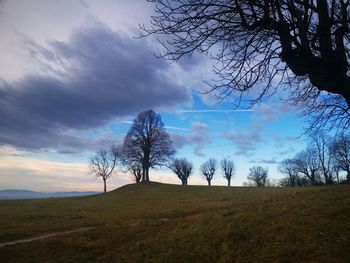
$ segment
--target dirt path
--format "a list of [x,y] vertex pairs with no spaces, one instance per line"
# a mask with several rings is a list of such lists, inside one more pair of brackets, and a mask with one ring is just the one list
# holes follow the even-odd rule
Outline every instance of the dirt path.
[[83,228],[78,228],[76,229],[58,232],[51,233],[35,237],[31,238],[17,240],[15,241],[0,243],[0,248],[3,247],[17,244],[21,243],[25,243],[35,241],[53,237],[65,235],[78,232],[84,232],[93,229],[97,228],[95,227],[81,227]]

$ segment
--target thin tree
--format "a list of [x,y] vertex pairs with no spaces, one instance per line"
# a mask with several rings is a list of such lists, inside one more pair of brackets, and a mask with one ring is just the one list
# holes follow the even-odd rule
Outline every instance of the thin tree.
[[[288,87],[291,94],[289,102],[305,105],[305,114],[315,117],[311,129],[328,124],[337,127],[347,128],[350,124],[350,29],[350,1],[340,0],[295,1],[285,0],[261,0],[249,1],[227,0],[147,0],[154,3],[156,15],[151,16],[150,26],[141,26],[145,36],[156,33],[165,48],[165,54],[160,55],[175,61],[186,55],[196,52],[207,54],[211,52],[212,57],[217,60],[215,71],[219,80],[213,83],[212,89],[221,99],[233,94],[237,104],[241,103],[243,94],[254,104],[260,101],[262,97],[275,93],[278,88]],[[248,92],[254,88],[254,92]]]
[[341,167],[339,166],[339,162],[338,164],[336,161],[332,163],[332,171],[335,173],[337,182],[339,185],[340,181],[340,177],[339,174],[341,170]]
[[247,177],[248,181],[250,181],[254,186],[261,187],[267,186],[268,182],[268,170],[269,169],[258,166],[255,166],[249,169],[249,171],[250,171],[248,176]]
[[104,192],[106,193],[107,189],[106,182],[113,174],[119,157],[120,155],[120,148],[118,147],[112,146],[109,151],[103,150],[100,151],[90,158],[89,166],[90,170],[90,172],[94,174],[98,177],[101,177],[103,181],[104,185]]
[[129,170],[132,174],[134,177],[134,179],[136,183],[140,183],[142,178],[142,167],[139,165],[136,164],[132,165],[129,169]]
[[[335,164],[334,164],[336,169],[335,170],[337,175],[339,174],[339,170],[342,170],[346,172],[346,177],[348,182],[350,182],[350,135],[340,134],[339,136],[335,138],[331,144],[331,152],[333,156]],[[339,183],[339,176],[337,179]]]
[[136,165],[140,165],[142,168],[142,177],[141,181],[145,182],[149,182],[149,169],[158,166],[163,166],[168,164],[175,152],[172,142],[167,132],[166,132],[160,115],[151,110],[146,110],[148,111],[141,112],[134,121],[127,135],[125,136],[123,144],[123,161],[131,166]]
[[170,166],[170,168],[178,177],[181,181],[183,186],[188,184],[188,179],[192,172],[193,168],[193,164],[184,158],[180,159],[175,159]]
[[332,158],[330,141],[330,137],[325,134],[324,132],[320,131],[316,132],[318,133],[314,133],[311,137],[311,145],[314,145],[315,148],[317,153],[320,170],[321,174],[323,175],[325,184],[331,184],[333,183],[332,162]]
[[224,175],[224,177],[228,182],[228,186],[231,186],[231,180],[233,177],[235,173],[235,165],[233,161],[225,159],[224,158],[221,162],[221,167],[223,171]]
[[217,162],[216,160],[211,158],[205,162],[200,166],[200,170],[202,174],[206,179],[208,183],[209,186],[211,186],[211,180],[212,180],[214,175],[217,168]]

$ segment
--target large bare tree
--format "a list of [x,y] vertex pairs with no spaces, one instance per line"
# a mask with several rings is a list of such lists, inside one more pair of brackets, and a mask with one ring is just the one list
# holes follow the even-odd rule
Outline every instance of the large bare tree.
[[200,170],[202,174],[206,179],[208,183],[209,186],[211,186],[211,180],[212,180],[214,175],[217,168],[217,162],[216,160],[211,158],[205,162],[200,166]]
[[221,167],[224,173],[224,177],[228,182],[228,186],[231,186],[231,180],[235,173],[235,165],[233,161],[225,159],[224,158],[221,162]]
[[90,159],[89,166],[91,174],[92,173],[96,175],[97,177],[101,177],[103,181],[104,185],[104,192],[108,191],[107,190],[106,182],[113,174],[115,170],[116,165],[120,155],[120,147],[112,146],[108,151],[106,150],[102,150],[98,152],[93,156]]
[[285,183],[287,183],[287,185],[293,187],[298,185],[298,175],[299,171],[295,159],[286,159],[280,162],[278,169],[281,173],[286,175],[288,179],[289,180],[285,180]]
[[167,164],[175,152],[172,142],[167,132],[166,132],[160,115],[151,110],[147,110],[139,114],[134,121],[127,135],[125,136],[123,144],[123,159],[126,164],[131,167],[140,166],[142,167],[142,181],[147,182],[149,181],[149,169],[158,166],[168,165]]
[[299,173],[300,173],[306,177],[309,181],[311,185],[316,185],[320,183],[321,182],[320,177],[320,168],[319,166],[317,150],[310,146],[307,149],[297,153],[293,160]]
[[192,172],[193,168],[193,164],[186,159],[184,158],[180,159],[176,159],[171,163],[170,167],[172,171],[176,174],[181,181],[183,186],[188,184],[188,179]]
[[[236,0],[147,0],[155,5],[155,12],[148,26],[141,26],[144,35],[157,34],[166,51],[161,55],[175,61],[192,52],[208,53],[210,50],[213,58],[217,60],[215,71],[219,78],[211,87],[221,99],[233,94],[238,105],[244,96],[249,99],[252,105],[258,102],[266,95],[274,94],[279,87],[289,88],[290,94],[290,101],[303,106],[307,115],[315,117],[311,129],[327,125],[345,128],[350,127],[350,7],[349,0]],[[255,92],[249,92],[253,87]]]

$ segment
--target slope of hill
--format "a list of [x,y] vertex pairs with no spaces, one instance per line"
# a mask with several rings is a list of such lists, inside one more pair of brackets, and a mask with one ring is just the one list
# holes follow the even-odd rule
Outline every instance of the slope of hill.
[[47,199],[0,201],[0,243],[65,231],[70,234],[52,236],[41,240],[0,247],[0,262],[350,262],[348,250],[350,243],[350,186],[299,188],[262,188],[186,186],[152,184],[129,185],[103,195],[58,199]]
[[98,192],[68,192],[56,192],[48,193],[38,192],[27,190],[12,189],[9,189],[5,190],[0,190],[0,200],[15,199],[26,199],[43,198],[64,197],[84,196],[89,195],[95,195],[100,193]]

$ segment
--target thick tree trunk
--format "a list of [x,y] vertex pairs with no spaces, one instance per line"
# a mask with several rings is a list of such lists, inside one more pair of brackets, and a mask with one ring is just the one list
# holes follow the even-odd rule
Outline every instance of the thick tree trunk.
[[106,193],[107,189],[106,184],[106,180],[107,179],[103,178],[104,186],[104,193]]
[[339,173],[340,172],[336,171],[336,176],[338,185],[340,182],[339,177]]
[[316,182],[315,175],[311,174],[312,175],[307,175],[308,179],[309,178],[312,185],[316,185]]
[[141,176],[135,176],[135,179],[136,183],[140,183],[141,179]]
[[180,181],[182,181],[182,185],[187,185],[187,178],[185,178]]
[[228,179],[228,187],[232,186],[231,185],[231,179]]
[[146,179],[145,177],[147,183],[148,181],[149,183],[149,168],[146,168]]
[[141,182],[146,182],[146,170],[147,169],[143,168],[142,173],[142,177]]
[[211,180],[209,179],[207,179],[208,183],[208,186],[211,186]]

